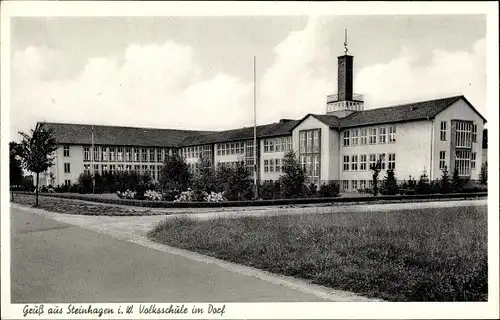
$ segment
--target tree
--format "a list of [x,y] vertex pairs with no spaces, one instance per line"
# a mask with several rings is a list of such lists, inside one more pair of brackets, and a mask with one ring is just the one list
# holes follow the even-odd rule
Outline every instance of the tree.
[[395,175],[394,170],[395,169],[388,169],[384,178],[384,179],[382,187],[382,193],[384,194],[391,195],[395,195],[399,193],[399,189]]
[[487,167],[488,165],[487,161],[481,165],[480,178],[480,184],[485,185],[487,184],[488,175],[488,171]]
[[212,166],[210,160],[204,157],[200,157],[199,164],[199,168],[192,176],[192,186],[193,190],[197,191],[210,193],[211,191],[216,192],[217,188],[217,180],[216,173]]
[[30,135],[20,132],[20,134],[23,138],[19,146],[20,154],[24,168],[28,171],[32,172],[36,174],[36,180],[35,184],[36,196],[35,207],[38,207],[38,196],[39,174],[45,171],[53,165],[54,153],[57,149],[57,141],[55,140],[52,128],[45,128],[43,124],[37,124],[34,130],[32,128]]
[[431,193],[431,186],[429,182],[429,178],[428,177],[425,168],[417,184],[416,190],[417,194],[427,194]]
[[181,156],[177,154],[166,156],[164,164],[160,173],[159,182],[161,187],[164,192],[173,193],[185,191],[189,187],[191,175],[189,171],[189,166]]
[[447,167],[446,166],[441,170],[442,172],[442,174],[440,182],[440,189],[441,193],[447,194],[445,193],[450,193],[452,188],[451,185],[450,179]]
[[302,196],[303,192],[303,187],[305,180],[306,176],[305,171],[302,167],[298,159],[293,151],[290,151],[285,154],[283,161],[283,167],[282,174],[279,179],[281,188],[281,191],[284,198],[294,198]]
[[378,177],[380,173],[381,169],[381,159],[379,159],[376,163],[370,166],[370,170],[372,171],[373,191],[373,195],[377,196],[379,191],[378,188]]

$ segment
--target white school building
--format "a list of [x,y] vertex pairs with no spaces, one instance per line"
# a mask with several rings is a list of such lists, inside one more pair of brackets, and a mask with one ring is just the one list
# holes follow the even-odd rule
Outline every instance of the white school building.
[[[311,182],[324,183],[333,180],[338,181],[343,192],[368,187],[371,183],[370,165],[381,159],[383,164],[380,179],[384,178],[386,169],[394,168],[398,180],[408,179],[409,175],[418,180],[424,169],[431,180],[440,179],[442,168],[447,167],[451,175],[456,167],[461,177],[475,180],[479,177],[483,154],[483,131],[486,120],[463,95],[368,110],[364,110],[363,96],[353,93],[353,57],[346,54],[338,57],[338,93],[326,97],[326,110],[324,114],[307,114],[301,119],[281,119],[277,123],[257,126],[257,175],[259,181],[274,180],[279,178],[285,153],[291,149],[296,153]],[[97,173],[126,171],[149,172],[156,181],[166,154],[180,153],[195,171],[201,155],[215,166],[230,165],[242,160],[250,171],[254,171],[254,127],[222,131],[202,131],[146,128],[59,123],[37,123],[54,129],[55,137],[59,144],[55,156],[54,165],[43,178],[42,185],[59,185],[76,183],[81,173],[93,171]]]

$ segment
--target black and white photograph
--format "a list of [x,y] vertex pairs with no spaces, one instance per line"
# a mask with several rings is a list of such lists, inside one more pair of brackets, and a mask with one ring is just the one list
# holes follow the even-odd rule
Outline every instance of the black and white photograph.
[[409,318],[420,319],[463,318],[497,319],[499,315],[498,222],[498,2],[412,3],[256,2],[56,2],[2,1],[1,179],[2,319],[124,319],[141,318],[224,319]]

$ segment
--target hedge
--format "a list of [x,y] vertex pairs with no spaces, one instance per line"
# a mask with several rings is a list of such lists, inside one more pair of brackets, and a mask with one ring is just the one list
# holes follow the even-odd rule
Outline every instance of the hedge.
[[[355,197],[306,198],[245,201],[206,202],[178,202],[156,201],[142,200],[120,199],[109,199],[89,196],[62,194],[58,194],[44,193],[39,195],[50,197],[81,200],[102,203],[143,207],[160,208],[196,208],[219,207],[236,207],[259,206],[273,206],[299,204],[328,203],[342,203],[365,202],[390,201],[433,199],[442,199],[471,198],[486,197],[488,192],[480,192],[476,193],[462,193],[440,194],[399,195],[383,195],[377,196]],[[16,194],[21,194],[34,195],[34,193],[15,191]]]

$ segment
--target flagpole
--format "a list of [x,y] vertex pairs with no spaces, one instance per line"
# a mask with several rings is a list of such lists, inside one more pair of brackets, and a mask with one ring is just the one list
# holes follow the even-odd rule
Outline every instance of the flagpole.
[[253,142],[254,148],[254,198],[258,200],[257,172],[258,167],[257,162],[257,149],[258,151],[257,144],[256,123],[256,58],[254,55],[253,60],[253,96],[254,118],[254,144]]
[[91,169],[92,187],[92,194],[96,193],[95,192],[95,188],[94,165],[94,158],[95,152],[94,147],[95,149],[94,142],[94,128],[92,124],[91,141],[92,145],[91,152]]

